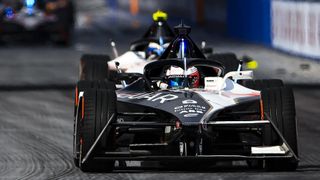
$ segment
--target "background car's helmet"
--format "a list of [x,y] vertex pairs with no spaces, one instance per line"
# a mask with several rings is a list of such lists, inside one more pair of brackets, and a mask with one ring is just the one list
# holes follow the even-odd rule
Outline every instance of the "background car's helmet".
[[176,36],[170,27],[167,22],[167,14],[162,11],[158,11],[153,14],[152,19],[153,17],[153,22],[141,39],[134,41],[131,45],[130,50],[135,51],[147,51],[147,56],[148,54],[148,46],[152,43],[156,43],[163,47],[163,49],[159,55],[162,55],[165,49],[174,38]]
[[[185,81],[185,78],[184,71],[182,68],[174,66],[169,67],[166,72],[166,77],[169,88],[177,88],[186,87],[195,88],[199,88],[200,82],[200,75],[197,68],[196,67],[192,67],[188,68],[186,73],[187,75],[187,81]],[[187,85],[185,84],[186,82],[187,84]]]
[[157,58],[161,56],[165,49],[168,47],[169,43],[162,44],[164,43],[162,42],[161,44],[154,42],[150,42],[148,45],[146,52],[146,56],[147,60],[152,60]]

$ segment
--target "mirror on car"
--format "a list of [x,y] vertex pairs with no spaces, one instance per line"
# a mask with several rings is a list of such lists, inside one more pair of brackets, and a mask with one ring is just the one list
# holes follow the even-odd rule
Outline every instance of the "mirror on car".
[[224,85],[226,81],[229,78],[234,78],[232,79],[236,81],[236,80],[249,79],[253,79],[253,71],[232,71],[228,73],[224,76],[222,81],[221,82],[219,90],[222,90],[224,87]]
[[234,79],[252,79],[253,77],[253,71],[232,71],[228,73],[227,73],[224,78],[225,79],[232,77]]

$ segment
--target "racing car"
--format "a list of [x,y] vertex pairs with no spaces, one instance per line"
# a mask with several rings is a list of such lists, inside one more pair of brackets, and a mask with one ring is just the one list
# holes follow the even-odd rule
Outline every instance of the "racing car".
[[72,30],[74,25],[74,6],[72,0],[0,0],[0,40],[2,43],[6,40],[13,38],[20,39],[24,39],[28,37],[35,39],[43,38],[51,40],[56,43],[63,45],[67,45],[70,43],[71,35]]
[[[130,73],[138,73],[143,74],[144,66],[150,62],[157,60],[163,60],[167,58],[167,55],[163,55],[163,53],[175,36],[177,30],[172,31],[167,22],[167,14],[164,12],[159,10],[153,14],[153,23],[141,39],[133,42],[129,51],[118,57],[118,52],[113,41],[111,41],[111,46],[112,46],[115,58],[111,60],[109,55],[85,54],[80,58],[80,69],[79,76],[81,80],[101,80],[107,77],[112,80],[114,80],[114,74],[118,71]],[[203,56],[202,58],[213,59],[223,64],[226,72],[227,72],[245,69],[257,69],[257,62],[247,56],[245,56],[239,59],[234,53],[213,53],[212,48],[206,46],[206,42],[203,41],[200,49]],[[126,81],[130,83],[131,81]]]
[[159,10],[153,14],[153,21],[151,25],[142,37],[142,38],[138,40],[131,43],[130,50],[119,56],[114,40],[110,42],[114,53],[114,59],[111,60],[110,55],[85,54],[81,57],[80,64],[80,80],[99,80],[104,79],[108,76],[111,80],[114,73],[115,74],[118,69],[124,72],[133,72],[142,73],[145,64],[158,59],[175,36],[174,33],[170,27],[167,22],[167,14],[164,12]]
[[189,37],[190,29],[181,24],[177,29],[177,36],[170,44],[163,54],[167,59],[151,62],[145,66],[143,74],[135,73],[117,73],[117,79],[125,81],[133,76],[138,80],[120,89],[116,89],[114,82],[107,79],[99,80],[82,80],[77,83],[75,102],[76,107],[74,123],[74,149],[73,153],[75,165],[85,172],[109,172],[114,169],[115,161],[158,161],[162,164],[189,164],[195,168],[202,162],[209,166],[218,161],[246,161],[249,167],[262,168],[270,170],[296,170],[299,159],[297,145],[297,136],[294,97],[291,89],[283,84],[282,80],[253,80],[253,71],[231,71],[226,73],[224,65],[213,59],[206,59],[203,53]]

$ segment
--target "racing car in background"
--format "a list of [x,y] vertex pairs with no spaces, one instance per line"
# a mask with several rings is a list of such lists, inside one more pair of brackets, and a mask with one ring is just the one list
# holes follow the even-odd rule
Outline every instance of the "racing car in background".
[[153,21],[151,25],[142,37],[142,38],[136,41],[132,42],[130,46],[130,50],[119,56],[115,43],[112,40],[111,43],[112,49],[114,53],[114,59],[111,59],[109,55],[85,54],[81,57],[80,62],[80,70],[79,75],[81,80],[99,80],[107,78],[113,79],[112,77],[117,71],[142,73],[143,68],[146,64],[150,62],[158,59],[175,36],[174,33],[170,27],[167,22],[167,14],[164,12],[159,10],[152,15]]
[[[113,79],[114,75],[118,71],[130,73],[138,73],[143,74],[144,66],[149,63],[156,60],[167,59],[166,55],[162,55],[169,44],[174,38],[177,32],[171,30],[171,29],[167,22],[167,14],[164,12],[159,10],[153,14],[153,24],[148,29],[142,38],[132,43],[129,51],[118,57],[118,52],[113,41],[111,43],[115,57],[112,61],[109,55],[85,54],[80,58],[80,69],[79,76],[81,80],[101,80],[106,78]],[[234,53],[213,53],[213,49],[209,47],[206,47],[206,42],[202,41],[200,49],[203,55],[203,58],[214,59],[224,65],[226,72],[247,69],[257,69],[257,62],[247,56],[245,56],[239,59]],[[126,81],[130,83],[131,81]]]
[[118,73],[115,78],[125,81],[134,75],[137,80],[123,88],[116,90],[114,82],[107,79],[99,80],[80,80],[77,84],[75,102],[76,106],[74,124],[74,149],[73,153],[75,165],[85,172],[91,172],[112,171],[116,160],[158,161],[165,165],[179,163],[176,165],[189,164],[195,168],[204,161],[206,165],[211,165],[220,160],[239,160],[246,161],[248,165],[273,170],[296,170],[299,161],[297,145],[297,136],[294,99],[292,90],[284,85],[281,80],[253,80],[252,71],[233,71],[227,72],[223,64],[214,59],[206,59],[203,53],[189,37],[190,28],[183,25],[176,27],[177,35],[162,55],[163,59],[149,63],[144,68],[144,73]]
[[51,40],[56,43],[64,45],[69,45],[71,38],[71,34],[74,24],[75,20],[74,15],[75,11],[73,1],[71,0],[0,0],[0,41],[2,42],[11,38],[20,39],[24,39],[27,37],[31,37],[34,39],[38,40],[39,38],[43,38]]

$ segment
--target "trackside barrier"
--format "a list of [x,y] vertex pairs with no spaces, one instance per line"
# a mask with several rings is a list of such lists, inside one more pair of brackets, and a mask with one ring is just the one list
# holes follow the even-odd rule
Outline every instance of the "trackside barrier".
[[320,2],[313,1],[313,2],[286,1],[277,0],[273,0],[272,3],[271,14],[272,12],[272,43],[273,47],[287,51],[296,54],[316,58],[320,58]]
[[270,38],[271,33],[270,12],[271,0],[227,0],[227,33],[230,37],[256,43],[263,44],[269,46],[271,45],[271,36]]

